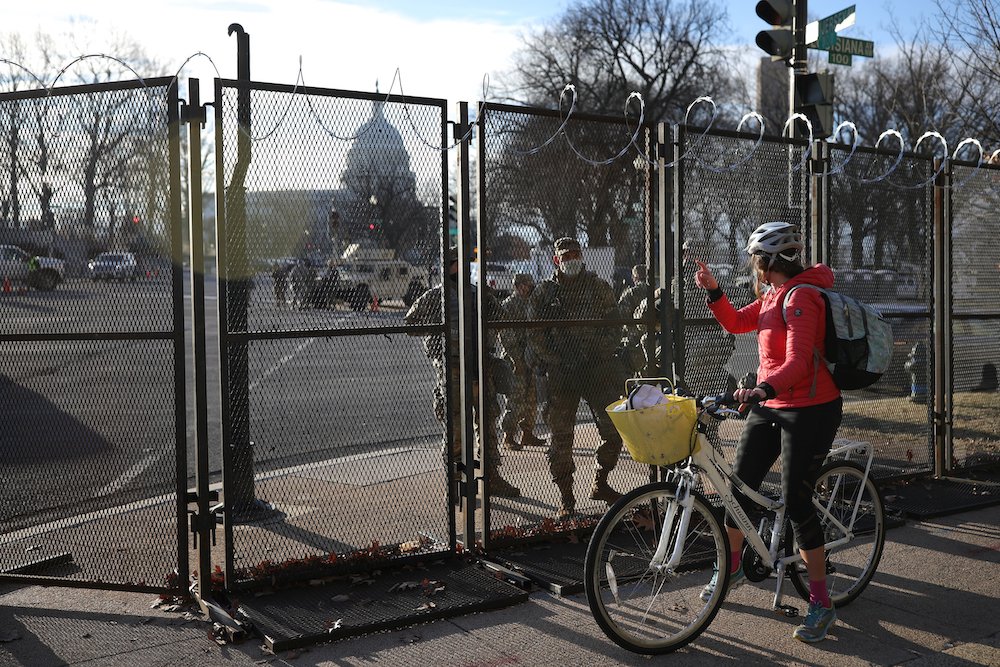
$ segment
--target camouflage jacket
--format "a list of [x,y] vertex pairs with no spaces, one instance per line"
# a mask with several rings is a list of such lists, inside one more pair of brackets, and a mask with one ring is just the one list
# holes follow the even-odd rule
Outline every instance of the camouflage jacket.
[[[546,320],[571,319],[589,319],[598,320],[617,317],[619,313],[611,286],[594,273],[586,270],[575,278],[568,280],[558,272],[538,285],[531,296],[531,306],[537,319]],[[568,368],[601,362],[611,359],[620,340],[621,330],[619,325],[554,327],[532,330],[536,349],[543,362],[552,367]]]
[[[505,353],[518,367],[523,363],[533,367],[537,364],[538,356],[535,347],[531,329],[501,329],[498,334]],[[504,317],[509,320],[528,321],[535,319],[531,305],[530,298],[522,298],[515,293],[504,300],[501,304],[504,312]]]
[[623,291],[618,301],[618,305],[621,317],[626,318],[633,318],[635,315],[635,311],[642,301],[653,291],[647,283],[642,282]]
[[[406,323],[410,325],[428,325],[441,323],[443,318],[442,298],[443,286],[439,285],[427,290],[414,302],[404,317]],[[459,306],[458,289],[453,289],[449,293],[450,355],[452,364],[459,364]],[[437,365],[444,365],[443,337],[436,334],[424,336],[424,345],[426,356]],[[498,301],[492,293],[488,292],[488,308],[487,317],[491,320],[502,319],[502,311]],[[472,354],[476,353],[477,336],[470,336],[473,347]],[[473,290],[471,303],[475,313],[477,301],[475,292]]]

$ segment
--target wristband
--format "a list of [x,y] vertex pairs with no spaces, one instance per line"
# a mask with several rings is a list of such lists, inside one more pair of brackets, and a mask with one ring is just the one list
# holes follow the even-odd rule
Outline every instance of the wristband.
[[761,389],[765,394],[767,399],[772,399],[776,397],[776,393],[773,387],[769,384],[765,382],[760,382],[754,389]]
[[708,291],[708,302],[713,303],[721,299],[724,294],[723,290],[718,286],[717,287]]

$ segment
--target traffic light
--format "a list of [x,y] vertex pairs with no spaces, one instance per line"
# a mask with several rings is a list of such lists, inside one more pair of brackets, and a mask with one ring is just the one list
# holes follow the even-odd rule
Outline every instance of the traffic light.
[[806,116],[812,125],[814,139],[823,139],[829,137],[834,131],[833,112],[834,90],[834,76],[829,73],[813,73],[799,76],[795,78],[795,111]]
[[795,0],[762,0],[756,4],[756,14],[774,28],[758,32],[756,39],[756,44],[771,56],[773,61],[780,60],[790,60],[793,54],[794,46],[793,23],[795,15]]

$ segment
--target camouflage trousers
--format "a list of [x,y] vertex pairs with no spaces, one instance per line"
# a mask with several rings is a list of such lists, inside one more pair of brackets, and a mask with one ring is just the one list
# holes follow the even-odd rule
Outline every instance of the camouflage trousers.
[[516,364],[513,376],[511,390],[506,396],[506,402],[501,421],[502,432],[513,437],[520,429],[531,433],[536,425],[537,405],[537,399],[535,381],[535,369],[524,363]]
[[[461,439],[462,423],[461,390],[461,376],[458,368],[453,368],[450,373],[450,382],[445,383],[443,369],[438,367],[438,380],[434,393],[434,406],[436,418],[444,424],[447,411],[446,390],[451,392],[451,417],[452,423],[451,454],[454,460],[460,460],[462,453],[462,443]],[[487,459],[486,463],[490,466],[498,466],[500,462],[496,424],[496,418],[499,410],[496,393],[492,389],[492,382],[487,378],[487,414],[493,426],[485,429],[485,448]],[[478,443],[477,452],[481,454],[484,436],[479,413],[479,382],[474,382],[472,386],[472,408],[475,421],[475,436]]]
[[574,438],[578,408],[581,400],[586,401],[594,415],[600,440],[595,453],[598,471],[605,470],[610,471],[616,466],[623,444],[620,436],[606,412],[606,407],[618,399],[626,373],[616,358],[607,361],[589,365],[585,368],[550,368],[548,379],[549,401],[549,421],[552,433],[548,455],[550,471],[554,483],[562,490],[566,487],[572,489],[572,477],[576,469],[573,454]]

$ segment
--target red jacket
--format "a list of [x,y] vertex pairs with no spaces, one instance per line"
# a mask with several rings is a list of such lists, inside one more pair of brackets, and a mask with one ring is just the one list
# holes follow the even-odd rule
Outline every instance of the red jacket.
[[777,396],[766,403],[772,408],[804,407],[828,402],[840,397],[840,392],[821,357],[825,342],[825,305],[822,295],[814,289],[798,289],[792,295],[786,310],[788,321],[786,326],[782,313],[782,306],[788,290],[798,284],[810,284],[825,288],[833,288],[834,276],[830,268],[822,264],[817,264],[789,280],[778,289],[770,289],[759,299],[739,310],[735,309],[725,296],[708,306],[723,328],[735,334],[757,331],[759,356],[758,382],[767,382],[774,390]]

